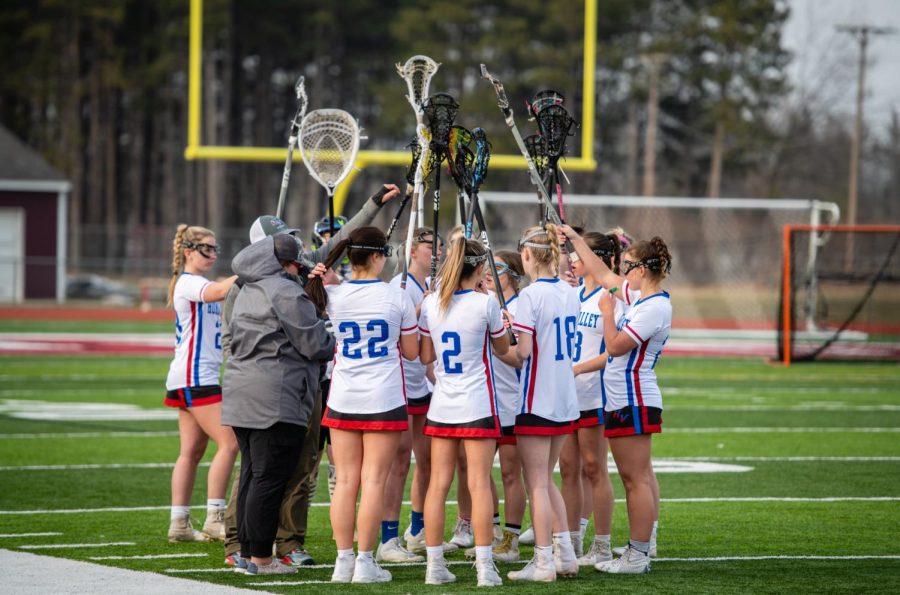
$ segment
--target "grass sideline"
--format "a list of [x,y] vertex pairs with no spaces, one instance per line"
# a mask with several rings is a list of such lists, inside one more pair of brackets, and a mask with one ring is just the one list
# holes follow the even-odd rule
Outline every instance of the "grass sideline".
[[[618,592],[667,593],[894,592],[900,581],[900,549],[894,535],[900,502],[900,371],[895,365],[818,363],[782,368],[754,360],[663,358],[657,368],[666,401],[664,433],[654,438],[654,459],[687,462],[698,458],[752,467],[750,471],[730,473],[659,473],[662,494],[659,556],[650,575],[641,577],[605,576],[588,569],[554,587],[574,593],[609,589]],[[0,547],[237,586],[261,585],[262,590],[278,592],[329,592],[330,568],[310,568],[292,576],[247,578],[223,571],[221,544],[168,544],[165,539],[170,472],[178,450],[175,420],[77,420],[78,403],[125,404],[160,411],[168,357],[0,357]],[[474,569],[462,562],[452,568],[460,581],[440,588],[424,587],[424,567],[390,568],[395,581],[381,586],[341,586],[356,592],[474,592]],[[311,514],[309,548],[320,564],[331,564],[335,553],[328,522],[327,494],[322,480]],[[35,402],[68,407],[61,420],[12,418],[9,400],[20,410]],[[615,509],[614,542],[621,545],[627,538],[625,505],[619,501]],[[35,549],[22,546],[111,543],[132,542],[132,546]],[[99,557],[195,554],[186,558],[91,560]],[[527,593],[546,591],[546,586],[506,584],[503,590]],[[205,503],[205,474],[200,472],[193,503]],[[54,532],[61,536],[5,537],[14,533]],[[65,465],[158,465],[160,466],[64,468]],[[161,507],[149,510],[95,511],[108,508]],[[617,476],[612,477],[618,499],[624,496]],[[753,432],[753,428],[781,428],[781,432]],[[409,507],[404,507],[400,526],[407,525]],[[456,509],[449,505],[448,532]],[[501,565],[502,575],[517,565]],[[58,510],[93,510],[62,514]]]

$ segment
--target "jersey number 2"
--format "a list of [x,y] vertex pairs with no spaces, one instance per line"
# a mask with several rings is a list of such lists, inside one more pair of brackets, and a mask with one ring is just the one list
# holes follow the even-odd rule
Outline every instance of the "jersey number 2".
[[446,374],[461,374],[463,371],[463,365],[459,362],[451,363],[451,358],[458,356],[461,352],[460,336],[457,332],[445,331],[441,337],[441,342],[445,346],[442,355],[443,366]]

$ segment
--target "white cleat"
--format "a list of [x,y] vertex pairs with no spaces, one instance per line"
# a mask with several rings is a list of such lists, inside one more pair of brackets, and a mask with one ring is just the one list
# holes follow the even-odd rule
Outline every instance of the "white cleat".
[[534,546],[534,534],[533,527],[530,527],[519,535],[519,545],[527,545]]
[[646,554],[642,553],[631,547],[628,547],[622,556],[611,561],[597,564],[595,568],[602,572],[614,574],[646,574],[650,572],[651,566],[650,557]]
[[578,558],[578,562],[579,566],[595,566],[598,564],[612,561],[613,558],[609,543],[600,542],[596,540],[592,543],[590,550],[584,555]]
[[168,533],[168,540],[171,542],[206,542],[210,541],[210,537],[206,534],[193,528],[189,515],[184,517],[171,518]]
[[[406,544],[406,549],[407,551],[419,554],[425,552],[426,548],[424,529],[420,531],[416,536],[411,533],[411,527],[408,526],[403,537]],[[457,545],[448,543],[446,541],[442,543],[444,553],[447,553],[455,551],[459,549]]]
[[202,528],[202,532],[206,534],[211,540],[224,541],[225,537],[225,509],[208,510],[206,519]]
[[[651,541],[649,552],[649,558],[657,558],[657,545],[655,541]],[[626,546],[618,547],[612,549],[612,553],[616,556],[620,556],[624,555],[628,548],[627,544]]]
[[445,558],[442,557],[438,558],[432,558],[428,560],[426,569],[425,584],[430,585],[439,585],[452,583],[456,581],[456,576],[451,573],[447,567],[447,562]]
[[[498,525],[493,525],[492,534],[492,542],[491,547],[496,548],[503,542],[504,536],[504,530]],[[473,546],[464,550],[464,555],[468,558],[475,558],[475,546]]]
[[583,550],[583,537],[580,532],[576,532],[571,535],[571,539],[575,554],[576,558],[582,557],[584,553]]
[[518,536],[510,531],[504,531],[504,535],[503,539],[499,545],[493,548],[492,554],[494,561],[509,562],[515,562],[519,560]]
[[452,536],[449,543],[457,546],[457,548],[468,548],[474,545],[474,537],[470,521],[466,521],[462,519],[458,519]]
[[522,570],[516,571],[512,571],[507,574],[508,578],[513,581],[548,582],[554,582],[556,579],[555,565],[551,555],[550,560],[539,561],[537,554]]
[[370,557],[365,558],[358,556],[355,561],[355,565],[352,575],[351,583],[380,583],[389,582],[393,579],[390,572],[380,567],[374,559]]
[[379,562],[406,563],[420,563],[425,560],[423,556],[412,553],[403,547],[400,543],[399,538],[395,537],[384,543],[379,544],[376,553],[375,560]]
[[575,551],[571,542],[562,543],[558,538],[553,538],[553,557],[555,566],[556,574],[564,577],[575,576],[578,574],[579,566]]
[[476,560],[475,565],[477,573],[477,587],[487,587],[502,586],[502,580],[492,559],[487,560]]
[[331,582],[336,583],[350,583],[353,577],[355,568],[355,556],[339,557],[338,556],[335,561],[334,570],[332,575]]

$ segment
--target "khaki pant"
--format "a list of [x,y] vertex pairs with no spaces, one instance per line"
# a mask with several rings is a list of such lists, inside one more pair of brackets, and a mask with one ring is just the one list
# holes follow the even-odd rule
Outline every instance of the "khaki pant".
[[[313,477],[317,476],[319,455],[319,435],[322,413],[322,393],[318,390],[298,462],[285,488],[279,515],[279,524],[275,540],[276,556],[282,557],[294,549],[302,548],[305,542],[309,503],[314,494],[315,481]],[[237,536],[237,500],[239,475],[235,475],[225,515],[225,527],[226,533],[224,544],[226,558],[241,549]]]

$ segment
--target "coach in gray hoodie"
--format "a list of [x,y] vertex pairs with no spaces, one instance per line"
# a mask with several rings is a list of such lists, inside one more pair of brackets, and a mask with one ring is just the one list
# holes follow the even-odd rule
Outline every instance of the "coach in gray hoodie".
[[272,559],[272,545],[276,533],[280,506],[285,485],[297,463],[317,389],[320,363],[333,355],[335,340],[317,315],[297,276],[300,269],[301,245],[291,234],[282,234],[266,238],[242,250],[232,261],[232,268],[244,285],[236,298],[231,321],[231,356],[226,363],[223,384],[222,425],[233,426],[241,451],[241,464],[237,511],[237,526],[242,555],[251,557],[250,568],[261,575],[292,571]]

